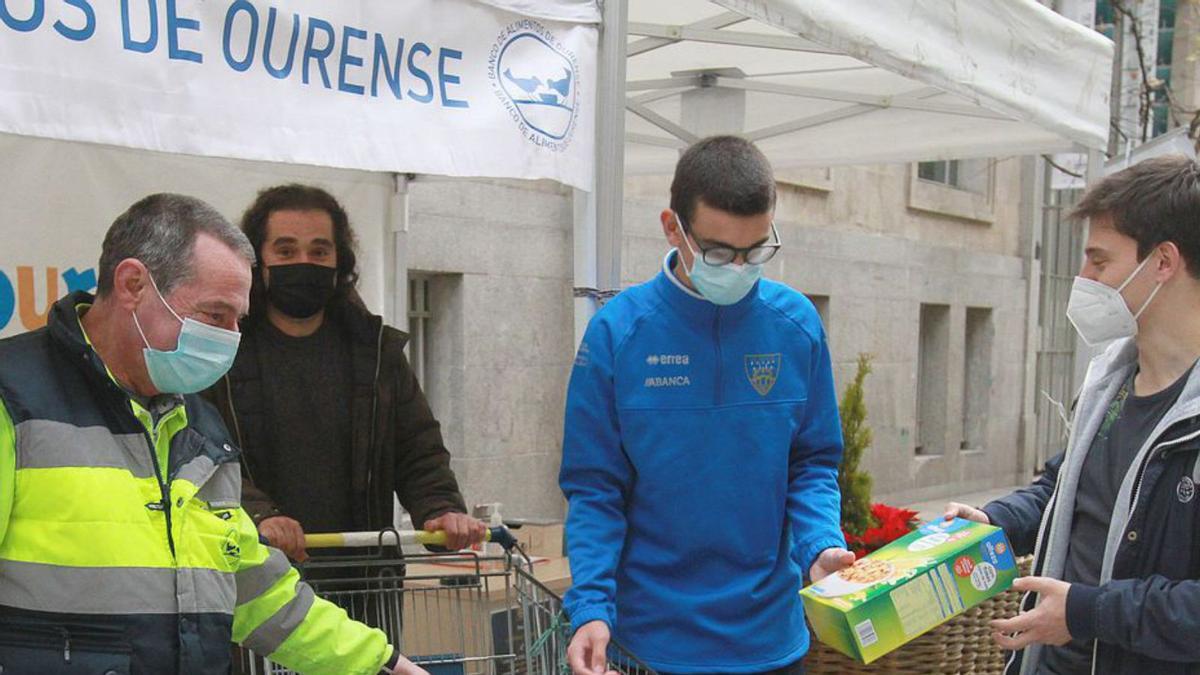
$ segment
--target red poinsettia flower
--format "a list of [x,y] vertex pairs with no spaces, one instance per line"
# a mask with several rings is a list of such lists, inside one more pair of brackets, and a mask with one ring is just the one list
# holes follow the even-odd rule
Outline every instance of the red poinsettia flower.
[[915,529],[918,525],[917,512],[880,503],[872,504],[872,516],[875,526],[867,529],[860,537],[844,531],[849,549],[855,553],[857,558],[861,558],[870,553],[902,537]]

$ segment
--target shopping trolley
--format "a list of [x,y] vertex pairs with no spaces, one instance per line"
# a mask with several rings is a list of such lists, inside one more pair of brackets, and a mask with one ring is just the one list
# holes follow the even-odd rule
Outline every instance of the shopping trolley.
[[[345,609],[350,616],[382,630],[401,653],[433,675],[562,675],[570,673],[565,654],[571,631],[560,597],[536,579],[535,563],[524,554],[507,528],[490,528],[487,539],[503,546],[503,553],[492,555],[475,551],[405,554],[404,545],[445,545],[445,532],[386,531],[305,535],[308,549],[335,549],[335,555],[315,555],[297,568],[317,595]],[[289,675],[293,672],[245,649],[234,672],[252,675]],[[610,648],[611,669],[627,675],[655,675],[652,671],[615,643]]]

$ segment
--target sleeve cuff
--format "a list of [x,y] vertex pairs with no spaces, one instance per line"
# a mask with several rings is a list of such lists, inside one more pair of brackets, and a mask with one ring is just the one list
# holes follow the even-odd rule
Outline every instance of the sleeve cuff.
[[987,515],[991,525],[999,527],[1007,533],[1007,529],[1004,525],[1005,519],[1000,507],[997,502],[990,502],[979,509]]
[[807,582],[809,579],[809,573],[812,566],[823,551],[832,548],[846,548],[846,543],[844,537],[840,536],[835,537],[830,536],[806,545],[800,548],[797,554],[797,561],[801,566],[801,571],[803,579]]
[[460,513],[466,515],[468,511],[453,504],[438,506],[425,513],[418,524],[414,518],[414,527],[418,529],[422,529],[425,523],[448,513]]
[[253,521],[256,527],[261,524],[263,520],[274,517],[285,515],[277,507],[270,507],[267,509],[254,512],[250,514]]
[[610,608],[602,605],[593,606],[576,609],[569,612],[571,622],[572,630],[576,630],[586,624],[597,620],[602,621],[608,626],[611,632],[613,623]]
[[390,654],[385,661],[380,667],[378,671],[379,675],[391,675],[399,662],[400,654],[399,650],[393,646],[389,646]]
[[1092,586],[1075,583],[1070,586],[1066,601],[1066,619],[1068,629],[1073,639],[1083,641],[1090,641],[1097,637],[1097,622],[1099,601],[1103,591],[1101,587]]

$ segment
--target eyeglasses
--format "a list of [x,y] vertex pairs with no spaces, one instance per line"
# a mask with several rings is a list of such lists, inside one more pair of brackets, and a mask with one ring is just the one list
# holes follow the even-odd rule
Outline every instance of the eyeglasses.
[[[715,266],[723,266],[732,263],[740,254],[747,264],[759,265],[764,264],[773,258],[780,248],[782,243],[773,220],[770,228],[776,242],[763,244],[745,248],[736,248],[721,244],[705,248],[693,237],[705,263]],[[680,214],[676,213],[676,216],[685,236],[693,233]]]

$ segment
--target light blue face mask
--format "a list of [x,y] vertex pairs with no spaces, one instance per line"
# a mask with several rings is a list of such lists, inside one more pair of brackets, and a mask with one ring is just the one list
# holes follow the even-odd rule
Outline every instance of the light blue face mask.
[[240,342],[241,333],[216,327],[190,319],[182,319],[166,302],[151,276],[151,282],[160,300],[182,325],[175,351],[161,351],[150,347],[135,312],[133,316],[135,324],[146,346],[143,351],[146,365],[152,383],[161,393],[188,394],[200,392],[215,384],[232,367]]
[[706,299],[717,305],[724,306],[735,304],[746,296],[763,275],[763,266],[759,264],[745,264],[739,265],[732,263],[718,266],[709,264],[691,247],[687,233],[680,228],[685,244],[693,256],[693,263],[689,273],[689,277],[699,293]]

